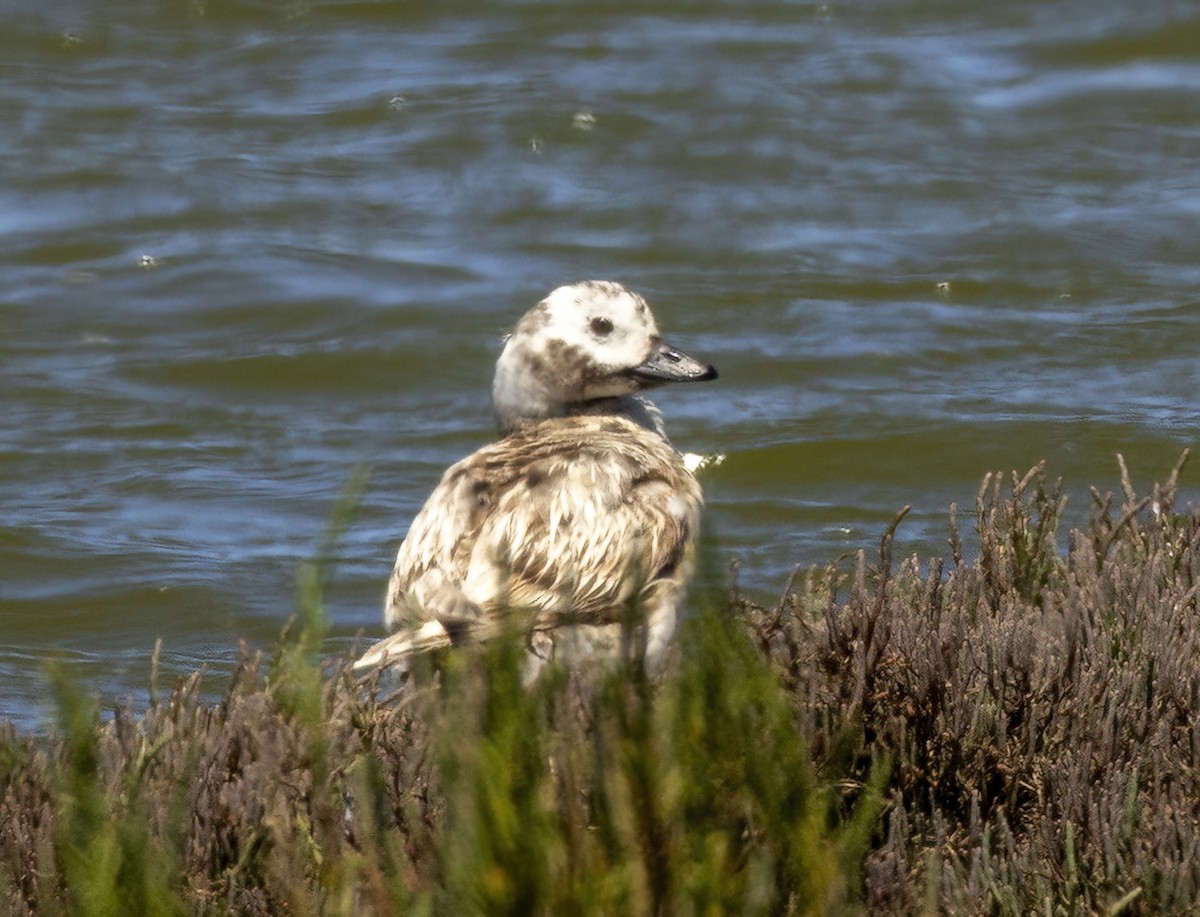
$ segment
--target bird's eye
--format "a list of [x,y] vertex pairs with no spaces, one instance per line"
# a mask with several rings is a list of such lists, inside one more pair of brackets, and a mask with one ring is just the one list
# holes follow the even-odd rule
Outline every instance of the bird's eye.
[[609,335],[613,330],[613,324],[610,319],[603,317],[598,317],[590,319],[590,328],[592,332],[598,336],[603,337]]

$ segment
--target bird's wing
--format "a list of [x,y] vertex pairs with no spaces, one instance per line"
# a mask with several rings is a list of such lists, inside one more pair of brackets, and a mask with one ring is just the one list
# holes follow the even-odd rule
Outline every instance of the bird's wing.
[[399,549],[385,599],[385,622],[390,629],[413,629],[430,620],[467,621],[482,616],[482,611],[471,602],[462,591],[465,570],[464,555],[468,555],[483,523],[491,493],[498,485],[488,453],[492,447],[486,447],[447,469],[439,483],[411,524],[408,534]]
[[539,609],[542,624],[549,625],[567,617],[582,624],[619,622],[624,605],[650,582],[673,575],[688,553],[698,519],[698,501],[678,494],[656,463],[637,453],[617,455],[586,450],[548,462],[547,474],[538,483],[506,492],[480,532],[473,551],[467,579],[467,594],[483,595],[475,586],[487,584],[509,606]]
[[550,626],[562,619],[598,623],[618,620],[624,604],[650,584],[686,579],[701,503],[699,487],[672,448],[653,434],[625,420],[608,417],[577,417],[544,422],[518,431],[482,449],[449,469],[414,522],[399,553],[389,587],[386,612],[389,626],[418,626],[429,619],[441,622],[451,632],[490,620],[512,607],[538,611],[539,625]]

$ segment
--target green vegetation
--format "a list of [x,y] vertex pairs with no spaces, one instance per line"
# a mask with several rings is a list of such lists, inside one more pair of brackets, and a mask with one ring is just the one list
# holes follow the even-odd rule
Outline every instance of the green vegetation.
[[[1165,483],[1139,499],[1123,471],[1119,497],[1094,492],[1090,518],[1080,530],[1060,531],[1064,498],[1040,467],[1010,481],[990,474],[978,494],[973,550],[964,550],[953,518],[948,559],[893,558],[893,525],[877,555],[797,574],[773,609],[716,599],[682,627],[673,664],[659,681],[638,670],[552,671],[532,688],[521,687],[522,644],[517,636],[443,653],[398,691],[355,683],[343,664],[320,660],[322,563],[302,572],[298,620],[269,661],[247,656],[220,702],[201,701],[198,674],[163,694],[152,684],[150,707],[101,720],[96,706],[56,673],[60,723],[51,739],[36,739],[0,725],[0,903],[11,914],[835,914],[840,913],[1183,914],[1200,902],[1200,511],[1174,509],[1181,461]],[[331,540],[348,519],[345,505],[336,514]]]

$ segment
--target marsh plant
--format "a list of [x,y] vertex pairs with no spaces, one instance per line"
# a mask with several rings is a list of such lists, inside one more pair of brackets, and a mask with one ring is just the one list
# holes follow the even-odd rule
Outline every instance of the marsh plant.
[[[873,553],[796,574],[772,608],[710,595],[684,624],[668,672],[653,679],[638,667],[550,670],[531,687],[522,686],[523,645],[519,633],[430,656],[399,689],[354,679],[342,662],[322,661],[324,563],[301,572],[297,619],[268,660],[248,652],[219,702],[202,701],[198,674],[163,692],[153,683],[147,710],[100,710],[57,672],[59,722],[50,737],[34,738],[0,726],[0,901],[10,914],[486,914],[1192,913],[1200,899],[1199,674],[1200,513],[1174,507],[1182,458],[1165,483],[1139,498],[1123,471],[1118,495],[1095,492],[1086,524],[1064,533],[1062,488],[1038,467],[1023,476],[988,475],[979,492],[968,540],[953,509],[947,558],[893,557],[898,518]],[[331,529],[331,543],[349,519],[342,506]]]

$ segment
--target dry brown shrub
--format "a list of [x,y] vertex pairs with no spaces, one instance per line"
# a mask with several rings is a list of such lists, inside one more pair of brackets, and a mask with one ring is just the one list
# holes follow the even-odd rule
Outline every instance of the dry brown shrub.
[[[1162,485],[1138,498],[1124,472],[1118,496],[1094,492],[1087,524],[1063,534],[1061,489],[1039,466],[1023,476],[988,475],[976,498],[973,551],[966,550],[952,518],[949,558],[892,557],[898,517],[875,556],[796,574],[774,609],[732,600],[732,614],[700,616],[681,633],[681,654],[663,682],[560,673],[524,692],[503,646],[450,656],[398,696],[353,682],[342,663],[319,665],[319,614],[267,661],[247,653],[223,698],[204,700],[199,675],[181,681],[139,713],[123,708],[106,717],[59,678],[61,726],[47,738],[27,737],[0,723],[0,909],[7,913],[281,914],[522,912],[531,913],[777,913],[1186,914],[1200,902],[1200,607],[1200,510],[1175,508],[1181,462]],[[319,610],[319,581],[306,582]]]
[[1200,683],[1200,511],[1173,507],[1186,452],[1170,475],[1148,498],[1135,495],[1122,461],[1122,497],[1094,492],[1088,524],[1063,536],[1058,530],[1065,499],[1040,465],[1003,488],[1001,475],[988,475],[979,493],[974,520],[979,553],[966,558],[955,529],[949,561],[891,560],[892,531],[885,535],[876,567],[860,553],[853,570],[816,569],[787,590],[776,609],[744,609],[761,648],[785,671],[799,717],[824,762],[837,763],[884,754],[891,763],[890,798],[879,843],[868,864],[867,899],[878,912],[1026,913],[1193,913],[1200,899],[1200,735],[1197,718]]

